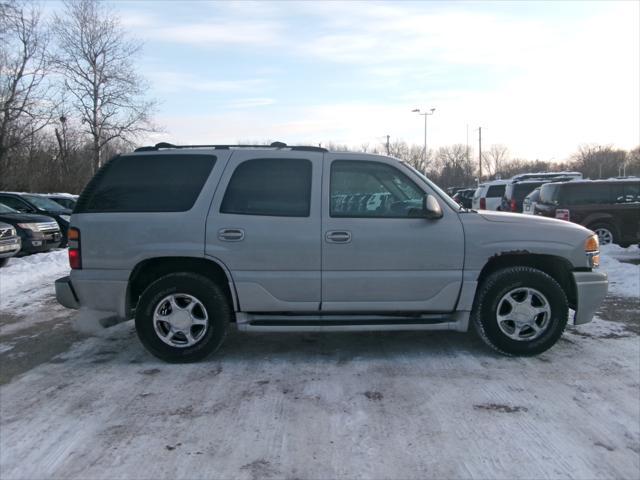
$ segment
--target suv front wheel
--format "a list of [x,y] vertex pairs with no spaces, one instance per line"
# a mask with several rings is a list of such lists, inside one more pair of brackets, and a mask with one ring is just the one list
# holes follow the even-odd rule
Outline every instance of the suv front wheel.
[[143,345],[155,356],[168,362],[191,362],[201,360],[216,351],[224,340],[231,315],[231,311],[226,296],[221,288],[208,278],[198,274],[182,272],[165,275],[148,286],[141,296],[136,309],[135,325],[138,336]]
[[555,344],[562,334],[568,321],[568,301],[562,288],[555,279],[540,270],[529,267],[512,267],[499,270],[489,275],[479,287],[472,315],[474,326],[485,343],[502,354],[522,356],[536,355],[545,351]]

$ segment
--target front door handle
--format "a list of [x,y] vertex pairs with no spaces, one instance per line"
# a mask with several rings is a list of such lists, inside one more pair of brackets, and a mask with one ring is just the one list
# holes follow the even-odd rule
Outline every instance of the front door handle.
[[243,229],[237,229],[230,228],[224,229],[219,230],[218,234],[218,238],[223,241],[242,241],[245,235]]
[[328,243],[351,243],[351,233],[348,231],[327,231],[325,238]]

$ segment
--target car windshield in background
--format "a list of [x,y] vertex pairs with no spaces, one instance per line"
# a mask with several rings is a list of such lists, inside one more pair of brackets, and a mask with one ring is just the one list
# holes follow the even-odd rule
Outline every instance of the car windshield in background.
[[24,198],[31,203],[41,210],[52,211],[58,211],[62,212],[67,210],[66,208],[59,204],[47,198],[36,195],[23,195]]
[[0,213],[20,213],[15,210],[1,203],[0,204]]
[[525,182],[521,183],[514,184],[512,198],[513,198],[519,201],[523,200],[529,193],[542,184],[542,182]]

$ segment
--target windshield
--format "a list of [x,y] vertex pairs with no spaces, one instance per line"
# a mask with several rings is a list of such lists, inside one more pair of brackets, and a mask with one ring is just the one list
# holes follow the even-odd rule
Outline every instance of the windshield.
[[20,213],[15,210],[1,203],[0,204],[0,213]]
[[52,211],[58,211],[62,212],[67,210],[66,208],[59,204],[47,198],[34,195],[24,195],[24,198],[41,210]]
[[419,176],[423,181],[439,195],[441,199],[447,203],[451,208],[458,212],[464,209],[463,208],[441,189],[431,181],[422,173],[416,169],[412,166],[404,162],[399,162],[403,165]]

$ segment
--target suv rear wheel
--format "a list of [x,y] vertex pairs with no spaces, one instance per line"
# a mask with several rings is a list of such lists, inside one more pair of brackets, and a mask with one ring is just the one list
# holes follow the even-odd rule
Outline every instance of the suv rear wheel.
[[165,275],[148,286],[140,298],[136,311],[135,325],[138,336],[143,344],[154,356],[169,362],[191,362],[200,360],[216,351],[220,346],[226,335],[227,327],[231,317],[231,311],[226,296],[221,288],[207,277],[197,274],[184,272]]
[[564,331],[568,318],[568,302],[565,294],[558,282],[546,273],[531,267],[511,267],[494,272],[487,277],[479,288],[472,316],[475,327],[483,341],[502,354],[524,356],[536,355],[545,351],[555,344]]

